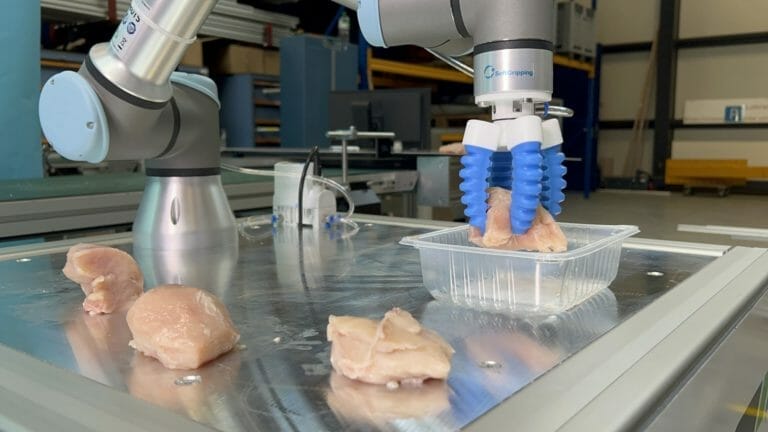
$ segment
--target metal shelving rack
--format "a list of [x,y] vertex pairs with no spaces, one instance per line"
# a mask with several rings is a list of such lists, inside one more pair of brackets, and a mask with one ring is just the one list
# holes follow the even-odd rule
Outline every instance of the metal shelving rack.
[[249,74],[236,74],[216,77],[222,103],[220,115],[222,129],[226,132],[227,147],[240,148],[250,148],[264,146],[270,146],[274,147],[280,145],[280,109],[281,105],[279,89],[280,84],[279,77],[267,75]]
[[[370,56],[368,60],[368,64],[370,72],[387,73],[417,78],[424,78],[466,84],[473,84],[473,79],[462,73],[446,67],[425,66],[411,63],[380,59]],[[554,65],[583,71],[593,75],[595,72],[594,64],[587,62],[570,58],[562,55],[554,55]]]
[[[269,46],[279,46],[280,40],[284,37],[292,35],[299,22],[298,18],[292,16],[260,10],[246,5],[240,4],[235,0],[219,0],[212,13],[204,23],[199,34],[205,36],[216,37]],[[85,19],[99,19],[121,17],[125,12],[130,4],[130,0],[41,0],[42,16],[46,18],[67,21],[75,21]]]

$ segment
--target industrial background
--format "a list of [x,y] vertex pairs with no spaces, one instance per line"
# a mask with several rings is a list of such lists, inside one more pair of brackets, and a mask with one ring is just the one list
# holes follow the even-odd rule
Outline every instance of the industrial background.
[[[768,0],[3,0],[0,20],[0,224],[0,430],[122,431],[387,430],[563,430],[758,431],[768,414],[768,80]],[[135,298],[168,283],[198,287],[219,298],[240,335],[218,359],[196,369],[174,370],[134,350],[125,310],[99,311],[101,288],[132,272],[107,267],[136,260]],[[332,361],[329,315],[378,318],[405,311],[446,340],[454,352],[437,343],[443,372],[359,383]],[[120,258],[73,264],[84,249],[78,243],[99,244]],[[370,342],[367,357],[429,352],[422,346],[375,351],[382,330]],[[425,334],[408,320],[407,342]],[[195,316],[169,320],[171,327],[195,324]],[[394,364],[404,371],[422,361]],[[88,273],[84,283],[71,274]]]

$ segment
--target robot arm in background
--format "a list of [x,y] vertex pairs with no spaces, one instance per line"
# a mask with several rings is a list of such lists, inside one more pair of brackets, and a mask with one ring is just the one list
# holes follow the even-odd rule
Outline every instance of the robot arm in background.
[[[202,134],[217,141],[219,132],[210,128],[217,125],[217,106],[208,122],[215,120],[215,125],[199,123],[207,119],[191,118],[203,114],[198,102],[212,106],[218,105],[217,92],[213,82],[202,76],[173,73],[188,47],[195,41],[197,32],[215,5],[216,0],[134,0],[110,42],[94,45],[78,73],[65,72],[52,77],[42,88],[40,104],[40,116],[43,132],[56,150],[68,159],[96,163],[105,160],[155,160],[184,151],[182,143],[191,143],[182,134]],[[202,152],[198,157],[184,155],[184,160],[174,159],[178,168],[210,168],[217,160],[209,149],[194,149]],[[158,169],[171,169],[175,167],[159,164]]]
[[40,99],[40,118],[43,132],[55,150],[68,159],[96,163],[105,160],[145,160],[147,179],[146,186],[133,227],[134,247],[161,250],[198,249],[237,245],[237,230],[220,178],[220,156],[219,103],[215,84],[207,77],[174,72],[189,45],[194,42],[197,32],[216,4],[216,0],[134,0],[111,41],[93,46],[78,73],[68,71],[53,76],[43,87]]
[[[172,73],[214,6],[217,0],[134,0],[110,43],[95,45],[78,73],[65,72],[50,78],[41,92],[40,115],[43,131],[54,148],[67,159],[97,163],[103,160],[144,159],[149,179],[187,178],[198,179],[219,174],[218,98],[214,83],[202,76]],[[492,150],[509,151],[512,156],[511,186],[515,192],[511,215],[522,214],[514,224],[516,233],[526,232],[532,205],[541,200],[544,156],[540,153],[544,131],[536,114],[538,105],[552,100],[554,0],[358,0],[333,0],[357,9],[365,39],[378,47],[411,44],[428,47],[447,55],[464,54],[474,50],[476,104],[492,108],[493,126],[501,128],[499,142],[466,142],[468,149],[475,145],[491,150],[465,161],[465,173],[475,173],[471,179],[465,178],[465,199],[480,200],[489,185],[487,171],[470,169],[475,162],[493,168],[495,159],[500,161],[498,167],[506,169],[508,157]],[[176,192],[150,212],[143,203],[133,229],[152,237],[166,225],[169,232],[178,233],[180,215],[192,205],[180,206]],[[219,215],[221,231],[231,231],[234,222]],[[154,213],[168,211],[168,220],[146,222]],[[157,181],[164,184],[154,195],[165,196],[171,181]],[[472,224],[484,231],[484,226],[471,217],[469,203],[466,212]],[[473,208],[482,208],[486,204],[475,200]],[[193,234],[188,242],[202,244]],[[192,234],[201,227],[190,227]]]
[[484,231],[488,187],[498,186],[512,190],[511,225],[515,234],[524,234],[531,226],[537,207],[541,204],[554,215],[559,214],[565,186],[561,134],[557,120],[542,121],[538,114],[546,114],[548,103],[552,98],[553,74],[554,0],[359,0],[358,16],[364,36],[373,45],[383,47],[411,44],[434,50],[446,55],[461,55],[474,51],[474,85],[475,101],[479,106],[491,108],[493,123],[471,121],[467,126],[464,142],[467,154],[462,160],[465,169],[461,170],[464,212],[472,226]]

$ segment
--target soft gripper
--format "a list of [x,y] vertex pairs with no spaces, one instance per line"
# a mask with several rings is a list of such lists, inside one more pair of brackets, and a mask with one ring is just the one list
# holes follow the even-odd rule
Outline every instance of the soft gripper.
[[561,146],[553,146],[542,151],[543,163],[542,165],[543,169],[542,190],[541,201],[543,207],[549,211],[552,216],[556,216],[560,214],[562,210],[560,204],[566,199],[563,191],[567,185],[564,177],[568,169],[563,165],[565,157],[561,150]]
[[497,151],[492,153],[491,160],[489,183],[490,187],[498,187],[510,190],[512,189],[512,154],[508,151]]
[[478,229],[483,233],[485,232],[488,192],[487,194],[489,170],[493,151],[484,148],[471,145],[465,145],[466,154],[460,159],[463,167],[459,174],[462,179],[459,189],[464,193],[460,201],[465,205],[464,215],[469,219],[469,224]]
[[513,192],[510,212],[512,229],[514,234],[519,235],[525,234],[531,226],[536,214],[542,190],[542,179],[543,175],[542,166],[541,142],[531,141],[516,145],[512,150],[512,188]]

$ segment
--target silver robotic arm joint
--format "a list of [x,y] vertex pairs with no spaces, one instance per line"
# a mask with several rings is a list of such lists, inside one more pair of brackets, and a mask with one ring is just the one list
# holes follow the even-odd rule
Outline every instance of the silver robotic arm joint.
[[235,221],[221,183],[220,166],[219,103],[215,84],[207,77],[173,72],[200,27],[218,0],[134,0],[110,43],[95,45],[78,73],[65,72],[52,77],[43,87],[40,103],[40,116],[43,130],[54,148],[66,158],[96,163],[105,160],[146,160],[147,183],[134,225],[134,247],[158,250],[184,250],[238,246]]
[[[106,159],[152,159],[168,152],[169,141],[178,135],[178,120],[187,111],[195,108],[169,103],[174,94],[171,76],[187,48],[196,38],[197,32],[218,0],[133,0],[110,42],[96,45],[91,50],[78,76],[71,73],[58,74],[46,83],[41,94],[40,115],[44,132],[55,149],[70,159],[97,162]],[[196,86],[215,99],[216,94],[215,86],[210,82]]]
[[[549,114],[548,102],[552,99],[555,0],[360,0],[358,15],[364,36],[373,45],[383,47],[410,44],[432,49],[434,55],[464,73],[473,75],[475,102],[481,107],[490,107],[494,123],[472,120],[468,122],[463,141],[467,155],[462,160],[462,200],[470,225],[481,232],[485,231],[488,187],[499,187],[511,192],[510,226],[515,235],[525,234],[531,228],[540,204],[554,216],[561,212],[560,203],[564,200],[565,174],[562,134],[557,120],[542,121],[540,116]],[[445,41],[472,41],[474,69],[448,58],[456,45]],[[555,110],[557,115],[568,115],[566,110]],[[488,177],[489,168],[494,175]]]

